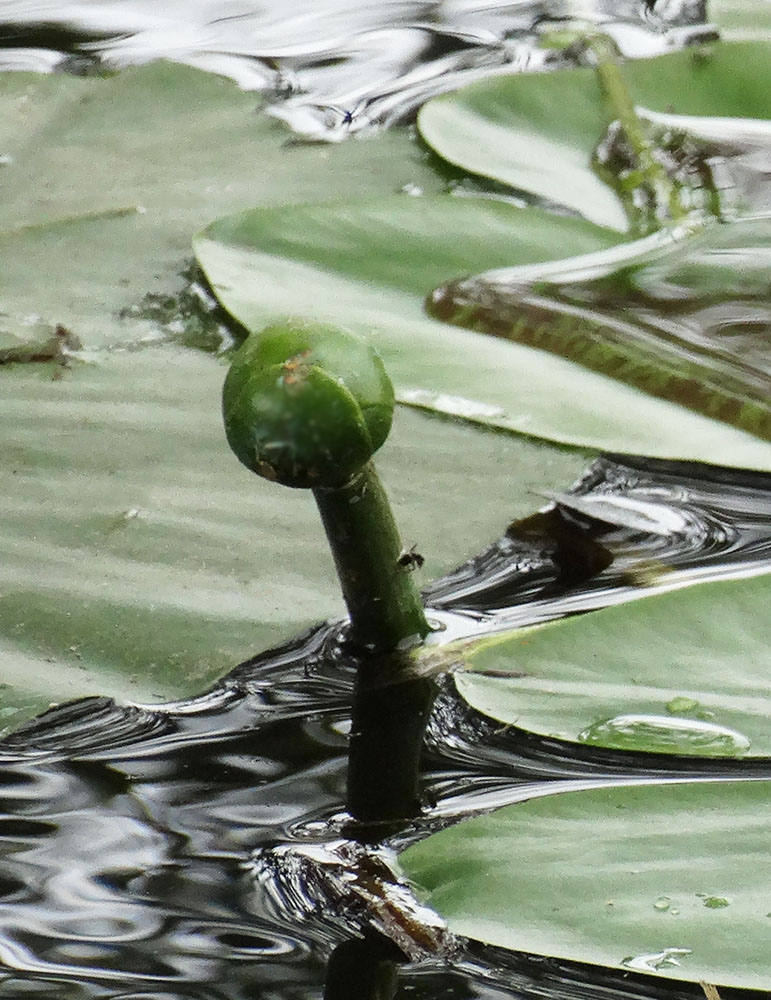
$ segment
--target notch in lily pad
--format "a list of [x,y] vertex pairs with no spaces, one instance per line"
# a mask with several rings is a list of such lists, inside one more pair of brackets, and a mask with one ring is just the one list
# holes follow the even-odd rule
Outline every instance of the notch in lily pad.
[[430,631],[419,595],[402,554],[404,550],[388,499],[371,459],[390,433],[394,406],[394,390],[380,356],[366,341],[337,327],[291,320],[251,335],[234,356],[223,390],[223,415],[228,443],[239,460],[254,473],[284,486],[311,490],[320,512],[350,617],[350,640],[358,652],[384,653],[423,639]]

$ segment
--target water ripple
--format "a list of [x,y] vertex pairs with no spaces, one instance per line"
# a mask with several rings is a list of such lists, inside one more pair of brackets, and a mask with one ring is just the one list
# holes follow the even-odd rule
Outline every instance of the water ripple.
[[512,524],[501,539],[452,573],[426,588],[426,600],[434,607],[476,617],[489,625],[528,625],[699,582],[766,573],[771,567],[771,475],[696,465],[617,456],[599,458],[568,492],[557,494],[553,502],[538,514]]
[[635,0],[594,0],[577,6],[569,0],[521,0],[517,4],[427,0],[392,0],[385,4],[362,4],[347,0],[301,0],[288,13],[285,5],[243,0],[154,3],[150,0],[107,0],[97,5],[81,0],[64,5],[34,0],[5,0],[0,17],[0,69],[21,69],[47,72],[56,68],[75,73],[103,72],[165,58],[233,78],[241,87],[263,93],[268,112],[286,121],[295,132],[312,140],[338,142],[353,133],[403,120],[429,97],[486,76],[565,65],[565,55],[542,48],[541,37],[575,19],[601,25],[627,56],[647,57],[676,49],[713,30],[705,25],[704,5],[696,0],[677,3],[646,4]]

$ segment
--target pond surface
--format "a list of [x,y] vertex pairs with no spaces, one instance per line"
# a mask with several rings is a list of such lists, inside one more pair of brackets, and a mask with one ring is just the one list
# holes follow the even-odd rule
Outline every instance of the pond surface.
[[[644,778],[727,776],[738,772],[771,777],[768,763],[613,752],[502,729],[460,699],[449,676],[418,681],[419,691],[386,686],[375,691],[376,714],[404,745],[406,708],[432,704],[416,789],[420,809],[413,819],[371,822],[371,812],[383,808],[384,774],[399,752],[384,748],[385,760],[364,760],[368,787],[374,765],[381,777],[376,794],[358,791],[348,758],[352,699],[361,725],[362,701],[354,699],[354,662],[343,648],[339,626],[323,626],[279,649],[245,662],[207,693],[176,705],[123,707],[103,697],[86,699],[54,709],[2,740],[1,833],[4,853],[0,995],[126,998],[300,998],[325,996],[387,996],[365,985],[375,970],[398,970],[399,996],[496,998],[538,995],[624,997],[663,989],[630,974],[613,974],[455,941],[440,925],[427,944],[426,916],[395,880],[390,853],[463,817],[556,789]],[[637,596],[635,591],[677,586],[696,577],[729,578],[764,571],[771,565],[771,478],[760,474],[738,476],[681,464],[600,460],[546,512],[516,523],[488,550],[427,590],[433,621],[459,635],[540,621]],[[351,886],[347,873],[369,869],[380,879],[379,888]],[[667,566],[667,572],[641,582],[640,567]],[[656,531],[641,530],[641,518],[653,520]]]
[[703,1],[682,0],[641,3],[636,0],[596,0],[578,5],[570,0],[528,0],[506,4],[456,0],[406,0],[398,2],[359,4],[346,0],[301,0],[288,13],[283,4],[211,0],[176,0],[162,5],[134,0],[94,3],[41,3],[7,0],[0,11],[0,68],[97,72],[167,58],[233,77],[242,87],[265,93],[269,110],[305,136],[338,141],[363,128],[403,120],[430,96],[495,73],[542,68],[550,57],[538,45],[539,36],[569,19],[583,18],[603,26],[629,55],[652,55],[708,34]]
[[[618,750],[498,725],[462,699],[450,674],[432,672],[405,686],[354,684],[356,661],[346,649],[342,625],[326,623],[277,649],[255,655],[196,698],[159,705],[125,705],[96,696],[54,708],[0,740],[0,844],[0,996],[169,1000],[402,998],[476,1000],[700,995],[698,988],[623,972],[509,952],[456,938],[400,881],[394,853],[461,818],[557,789],[615,782],[745,774],[771,778],[765,758],[738,760],[747,747],[714,759]],[[427,98],[471,80],[570,60],[538,46],[540,36],[575,15],[602,24],[627,55],[653,55],[710,34],[701,3],[438,2],[301,4],[197,3],[37,3],[7,0],[0,10],[0,68],[97,74],[164,57],[222,74],[263,95],[265,112],[282,119],[301,137],[338,142],[360,131],[407,121]],[[543,510],[516,521],[486,550],[424,589],[439,648],[446,642],[534,625],[707,581],[749,578],[771,570],[771,474],[607,455],[589,463],[581,479],[556,486]],[[559,302],[613,312],[600,287],[571,285]],[[636,331],[664,326],[668,313],[649,299],[636,302]],[[750,366],[755,396],[763,406],[768,370]],[[402,780],[392,762],[403,751],[421,771]],[[766,301],[752,292],[752,324],[768,323]],[[388,729],[402,732],[407,751],[378,743]],[[705,331],[689,326],[701,350]],[[704,370],[716,367],[709,346]]]

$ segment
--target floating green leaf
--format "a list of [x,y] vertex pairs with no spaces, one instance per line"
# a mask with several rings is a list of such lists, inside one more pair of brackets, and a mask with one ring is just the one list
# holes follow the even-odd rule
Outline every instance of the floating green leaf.
[[375,339],[402,401],[480,423],[572,445],[762,469],[771,468],[771,446],[750,436],[628,387],[541,351],[466,331],[426,318],[422,300],[442,276],[472,273],[482,267],[533,263],[607,247],[616,241],[614,234],[585,222],[487,200],[447,198],[390,199],[325,206],[294,206],[250,212],[213,223],[196,242],[196,252],[224,306],[250,330],[292,315],[340,323]]
[[[0,447],[5,465],[0,490],[4,514],[0,537],[0,678],[11,686],[2,693],[1,705],[39,710],[53,701],[93,692],[146,701],[196,693],[242,660],[324,618],[345,613],[316,508],[302,492],[278,490],[240,467],[227,448],[219,406],[225,369],[210,356],[169,346],[107,353],[97,362],[75,362],[69,370],[46,364],[0,365]],[[509,516],[529,511],[533,494],[576,477],[586,460],[583,455],[476,430],[404,411],[397,414],[393,434],[381,451],[379,464],[407,538],[419,544],[426,558],[426,576],[445,572],[497,534]],[[478,505],[478,482],[484,481],[489,504]]]
[[0,73],[0,154],[8,159],[0,168],[3,191],[0,207],[1,327],[21,337],[31,317],[67,326],[90,348],[159,336],[156,324],[139,316],[120,320],[117,314],[141,301],[145,294],[177,291],[193,234],[214,217],[256,205],[388,194],[412,183],[429,191],[440,191],[446,182],[427,164],[425,155],[404,132],[396,131],[338,146],[289,145],[286,128],[256,111],[258,98],[224,79],[179,65],[156,63],[106,78]]
[[771,687],[767,662],[771,635],[765,610],[771,597],[771,576],[765,576],[705,584],[672,591],[485,642],[471,651],[466,664],[473,669],[455,674],[458,691],[475,709],[493,718],[542,735],[620,749],[711,756],[771,756]]
[[709,16],[711,21],[717,24],[722,38],[740,41],[758,40],[771,41],[771,2],[767,0],[712,0],[709,6]]
[[[771,955],[767,947],[771,885],[768,863],[771,790],[767,781],[719,783],[657,783],[646,786],[608,787],[546,795],[463,823],[431,836],[402,854],[401,863],[455,933],[513,950],[659,975],[670,979],[767,990],[771,977]],[[718,906],[709,899],[725,900]]]
[[[592,168],[593,157],[615,115],[607,105],[593,68],[503,77],[471,85],[455,93],[433,99],[420,110],[419,125],[421,135],[437,153],[455,165],[571,208],[597,223],[623,230],[627,228],[627,217],[619,199]],[[650,60],[631,61],[623,65],[622,72],[635,105],[657,112],[689,116],[764,118],[768,115],[769,46],[761,43],[737,43],[685,50]]]
[[447,283],[433,292],[429,304],[432,314],[469,328],[553,352],[662,399],[666,399],[769,440],[771,436],[769,393],[771,314],[768,301],[771,254],[771,219],[760,217],[710,227],[686,239],[674,240],[662,235],[625,244],[602,255],[594,254],[558,264],[502,269]]

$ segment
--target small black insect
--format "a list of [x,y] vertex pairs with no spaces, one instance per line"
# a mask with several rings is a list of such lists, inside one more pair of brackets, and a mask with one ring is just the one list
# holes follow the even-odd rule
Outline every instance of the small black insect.
[[329,129],[341,128],[346,128],[349,130],[353,127],[360,127],[362,123],[361,118],[367,102],[363,100],[356,103],[353,107],[347,108],[332,104],[323,106],[316,106],[326,111],[326,124]]
[[408,549],[403,549],[400,554],[397,560],[398,565],[412,571],[416,568],[421,568],[424,564],[425,560],[423,555],[417,551],[417,546],[413,545]]

